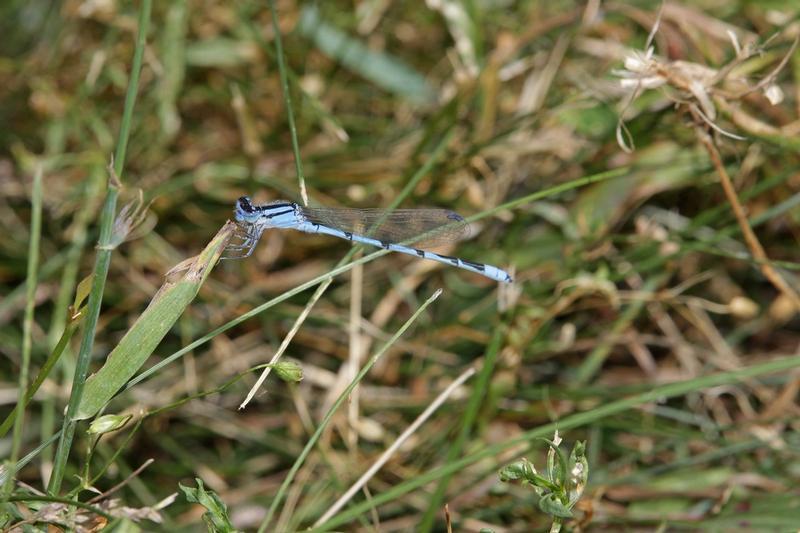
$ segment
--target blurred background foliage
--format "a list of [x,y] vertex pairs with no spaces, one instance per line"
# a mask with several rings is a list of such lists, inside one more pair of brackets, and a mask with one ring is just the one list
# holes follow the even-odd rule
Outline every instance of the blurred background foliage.
[[[475,223],[474,237],[444,252],[513,269],[517,283],[508,288],[464,271],[393,254],[337,278],[304,321],[285,354],[303,366],[305,379],[297,386],[270,379],[246,411],[236,410],[254,379],[250,374],[226,390],[150,417],[128,442],[123,431],[100,440],[98,463],[125,447],[98,488],[109,489],[150,457],[156,460],[115,495],[131,507],[150,507],[198,476],[226,503],[236,528],[254,529],[318,420],[352,375],[347,366],[372,354],[438,287],[445,292],[370,373],[347,409],[337,417],[299,476],[275,531],[309,526],[464,367],[481,364],[495,335],[497,361],[463,453],[510,439],[528,429],[669,383],[797,354],[800,329],[795,303],[800,211],[800,53],[791,45],[800,35],[800,6],[790,1],[603,2],[361,0],[356,2],[276,2],[309,197],[313,205],[380,208],[392,202],[422,165],[431,165],[402,206],[442,206],[469,216],[556,185],[617,168],[620,176],[497,212]],[[154,5],[124,175],[123,201],[142,195],[153,204],[135,238],[114,252],[95,342],[95,371],[156,293],[167,270],[201,250],[230,215],[236,197],[300,200],[268,2],[179,0]],[[45,164],[44,224],[33,342],[34,372],[59,340],[78,282],[91,272],[110,155],[116,142],[135,40],[138,2],[109,0],[10,0],[0,6],[0,156],[0,368],[3,412],[16,402],[33,167]],[[585,440],[592,475],[571,527],[598,529],[672,527],[787,527],[799,523],[797,394],[800,374],[794,371],[688,394],[593,421],[564,435],[569,442]],[[337,239],[278,231],[266,233],[251,259],[220,263],[151,360],[151,364],[259,304],[333,268],[349,247]],[[227,331],[112,401],[109,411],[136,415],[219,386],[272,356],[309,300],[306,291]],[[456,472],[444,492],[456,530],[530,531],[549,527],[529,489],[500,483],[496,472],[515,456],[544,457],[545,443],[533,442]],[[461,425],[464,402],[451,400],[418,432],[368,485],[373,495],[442,464]],[[28,410],[24,451],[47,439],[60,425],[74,366],[75,344],[62,358]],[[757,237],[789,290],[769,281],[745,238],[698,131],[710,131]],[[347,527],[388,531],[417,530],[436,483],[395,499]],[[203,510],[180,497],[160,513],[167,527],[196,528]],[[49,448],[21,472],[21,479],[41,489],[54,453]],[[617,133],[621,116],[636,148],[624,151]],[[653,62],[644,53],[661,8]],[[632,94],[622,70],[653,89]],[[85,445],[75,445],[70,466],[77,473]],[[705,69],[730,75],[711,83]]]

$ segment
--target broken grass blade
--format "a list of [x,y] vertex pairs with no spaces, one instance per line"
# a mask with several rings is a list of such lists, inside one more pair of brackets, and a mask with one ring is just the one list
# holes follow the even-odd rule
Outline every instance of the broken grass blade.
[[220,255],[236,224],[228,222],[217,234],[199,256],[195,258],[177,281],[167,280],[158,291],[148,306],[110,354],[102,368],[87,380],[83,396],[75,420],[86,419],[96,414],[128,381],[138,371],[195,297]]

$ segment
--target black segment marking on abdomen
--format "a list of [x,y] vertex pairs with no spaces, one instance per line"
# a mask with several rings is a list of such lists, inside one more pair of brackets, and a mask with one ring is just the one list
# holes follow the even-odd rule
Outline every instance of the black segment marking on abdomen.
[[485,272],[485,265],[480,263],[476,263],[462,259],[461,260],[462,263],[471,267],[481,272]]
[[422,250],[418,249],[414,249],[414,250],[419,257],[425,257],[425,252]]
[[458,266],[460,261],[458,258],[450,256],[436,254],[440,257],[450,261],[452,264]]
[[345,231],[344,233],[348,240],[351,241],[353,240],[353,234],[351,232],[347,232]]
[[389,249],[390,243],[389,243],[386,241],[380,241],[381,247],[384,249]]

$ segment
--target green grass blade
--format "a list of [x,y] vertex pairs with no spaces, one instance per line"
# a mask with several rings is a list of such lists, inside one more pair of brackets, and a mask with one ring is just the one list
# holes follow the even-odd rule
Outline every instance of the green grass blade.
[[142,366],[194,298],[221,254],[234,229],[234,223],[230,222],[223,227],[191,265],[179,280],[165,282],[148,306],[110,354],[102,368],[87,380],[83,397],[75,416],[76,420],[85,419],[95,415],[128,381]]
[[8,465],[8,473],[3,486],[2,496],[4,501],[11,492],[23,436],[24,417],[27,395],[29,370],[32,347],[32,332],[34,321],[35,295],[38,271],[42,220],[42,188],[43,168],[41,164],[37,168],[33,179],[31,224],[26,279],[26,302],[23,326],[22,357],[18,382],[18,410],[15,409],[14,428],[12,440],[12,447]]
[[[115,180],[109,180],[109,189],[102,211],[100,225],[100,232],[91,293],[87,307],[87,315],[73,380],[70,398],[62,429],[61,435],[48,488],[49,494],[57,494],[60,490],[74,434],[76,422],[74,418],[81,400],[94,342],[94,337],[113,248],[111,247],[113,226],[119,189]],[[115,179],[122,175],[141,69],[152,4],[152,0],[142,0],[139,13],[137,40],[116,150],[114,164]]]
[[282,41],[278,18],[277,10],[275,6],[274,0],[269,0],[275,39],[276,55],[281,83],[282,90],[291,138],[297,176],[301,197],[305,206],[308,206],[308,196],[306,188],[305,181],[293,109],[285,59],[283,51]]
[[28,387],[25,396],[24,403],[19,401],[0,426],[0,438],[3,437],[11,426],[16,417],[17,410],[22,406],[26,406],[30,401],[41,385],[47,377],[64,352],[69,342],[80,323],[80,319],[76,318],[69,322],[57,344],[44,364],[39,371],[33,383]]

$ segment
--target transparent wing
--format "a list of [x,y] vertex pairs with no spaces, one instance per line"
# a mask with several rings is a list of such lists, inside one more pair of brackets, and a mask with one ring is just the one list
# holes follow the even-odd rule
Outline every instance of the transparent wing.
[[468,232],[468,225],[463,217],[451,211],[443,209],[398,209],[388,212],[384,209],[366,209],[326,208],[302,208],[303,213],[309,221],[344,231],[393,243],[408,242],[430,247],[461,240]]

